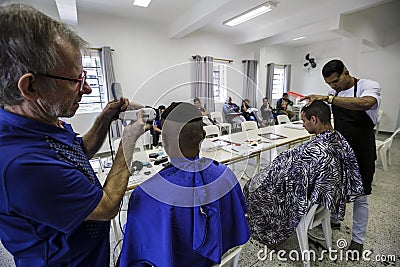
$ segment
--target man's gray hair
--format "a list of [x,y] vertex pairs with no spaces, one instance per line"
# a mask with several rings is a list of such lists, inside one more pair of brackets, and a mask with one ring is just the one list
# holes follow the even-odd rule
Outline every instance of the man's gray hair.
[[51,73],[58,67],[60,67],[63,63],[56,51],[57,39],[62,39],[79,49],[85,48],[87,44],[79,35],[65,24],[55,20],[28,5],[22,4],[2,4],[0,7],[0,98],[0,106],[20,104],[24,99],[18,88],[18,82],[21,76],[29,72],[36,73]]

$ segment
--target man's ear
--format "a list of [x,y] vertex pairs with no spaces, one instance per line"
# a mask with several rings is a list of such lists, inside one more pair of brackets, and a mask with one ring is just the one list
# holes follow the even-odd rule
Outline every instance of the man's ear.
[[22,95],[27,99],[31,100],[35,100],[38,98],[38,94],[37,89],[34,88],[33,84],[35,80],[35,76],[31,73],[27,73],[20,77],[20,78],[18,82],[18,87]]
[[313,124],[317,124],[318,118],[315,116],[311,116],[311,121]]

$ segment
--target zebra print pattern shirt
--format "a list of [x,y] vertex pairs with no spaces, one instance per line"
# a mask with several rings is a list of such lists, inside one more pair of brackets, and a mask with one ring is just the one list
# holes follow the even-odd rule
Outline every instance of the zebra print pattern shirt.
[[262,170],[256,176],[246,183],[244,191],[249,211],[248,218],[253,237],[263,243],[269,245],[276,244],[288,238],[295,229],[301,218],[307,211],[308,203],[317,204],[321,203],[328,208],[335,219],[342,220],[345,214],[346,201],[352,201],[355,197],[363,194],[362,182],[357,162],[353,151],[343,136],[338,131],[325,131],[312,140],[297,147],[287,150],[276,157],[268,167]]

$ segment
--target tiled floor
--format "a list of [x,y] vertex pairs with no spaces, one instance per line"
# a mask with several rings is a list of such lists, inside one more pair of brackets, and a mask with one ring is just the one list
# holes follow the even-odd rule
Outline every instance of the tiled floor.
[[[351,238],[351,232],[352,204],[348,204],[345,219],[340,230],[333,230],[333,249],[337,249],[337,252],[332,251],[330,257],[325,253],[324,259],[313,261],[310,265],[319,267],[338,266],[400,266],[400,213],[398,209],[400,202],[400,138],[397,136],[392,145],[392,165],[389,167],[388,172],[384,172],[380,160],[376,162],[376,172],[373,184],[373,194],[369,197],[370,211],[367,238],[364,244],[364,250],[370,250],[371,254],[367,256],[372,260],[368,261],[350,262],[345,260],[345,250],[339,249],[338,245],[343,245],[338,240],[350,242]],[[303,266],[301,261],[290,260],[289,255],[292,259],[296,257],[296,250],[299,254],[299,249],[296,235],[294,234],[287,240],[275,248],[271,258],[271,250],[263,245],[252,239],[245,245],[240,256],[239,263],[239,267],[284,266]],[[254,174],[255,167],[254,161],[250,160],[245,171],[240,164],[235,164],[235,171],[240,178],[243,174],[250,176]],[[4,248],[0,245],[0,267],[10,267],[14,265],[12,258]],[[316,252],[317,258],[319,258],[324,248],[318,243],[310,243],[310,249]],[[318,236],[323,235],[320,229],[312,230],[314,234]],[[382,140],[389,136],[379,134],[378,139]],[[111,250],[114,251],[116,241],[112,240]],[[393,254],[395,257],[396,261],[389,259]],[[378,256],[382,259],[387,258],[383,261],[377,261]],[[245,183],[245,179],[241,179],[241,185]],[[112,259],[111,267],[114,261]],[[281,250],[280,254],[276,253]]]

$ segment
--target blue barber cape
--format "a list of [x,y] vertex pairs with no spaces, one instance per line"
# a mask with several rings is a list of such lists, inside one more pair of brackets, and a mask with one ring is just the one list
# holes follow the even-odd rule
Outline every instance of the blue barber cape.
[[245,215],[247,208],[242,191],[235,176],[231,170],[224,165],[207,158],[200,159],[197,157],[193,159],[171,159],[171,165],[167,167],[135,189],[130,198],[128,215],[121,256],[120,266],[143,266],[147,264],[159,267],[170,267],[189,266],[193,267],[210,266],[216,263],[220,263],[222,255],[230,248],[246,243],[250,236],[250,231]]

